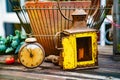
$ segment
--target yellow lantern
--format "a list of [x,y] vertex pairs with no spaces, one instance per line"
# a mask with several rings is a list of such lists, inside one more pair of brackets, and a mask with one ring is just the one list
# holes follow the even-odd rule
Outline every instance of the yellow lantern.
[[98,62],[97,55],[98,57],[97,51],[98,53],[97,46],[97,38],[96,31],[95,29],[91,29],[86,27],[86,23],[85,18],[86,20],[86,15],[87,15],[84,10],[80,9],[82,10],[77,10],[72,14],[73,18],[73,26],[72,28],[68,30],[64,30],[62,33],[62,42],[63,50],[62,50],[60,55],[59,64],[64,70],[67,69],[74,69],[79,67],[80,68],[89,68],[98,66]]

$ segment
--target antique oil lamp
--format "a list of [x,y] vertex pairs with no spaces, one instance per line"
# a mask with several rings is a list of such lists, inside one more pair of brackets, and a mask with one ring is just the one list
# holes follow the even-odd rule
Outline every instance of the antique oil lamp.
[[98,66],[97,53],[98,52],[97,49],[97,39],[96,30],[94,29],[87,28],[86,24],[86,20],[87,14],[83,9],[78,10],[78,9],[74,11],[72,15],[73,19],[73,24],[71,29],[65,30],[63,31],[61,35],[62,35],[62,43],[63,49],[60,54],[59,64],[64,70],[67,69],[84,68],[92,68],[90,67],[94,68]]

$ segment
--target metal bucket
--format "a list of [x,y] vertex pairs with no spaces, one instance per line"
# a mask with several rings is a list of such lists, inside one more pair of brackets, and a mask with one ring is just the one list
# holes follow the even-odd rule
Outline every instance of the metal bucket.
[[[28,14],[29,20],[30,18],[30,23],[32,30],[33,34],[37,39],[38,43],[40,43],[43,47],[45,51],[46,55],[54,54],[58,54],[60,52],[55,48],[54,37],[56,33],[62,31],[66,29],[70,29],[72,26],[72,22],[68,20],[67,20],[61,15],[59,11],[57,2],[40,2],[28,1],[30,2],[26,2],[25,7],[26,10]],[[60,5],[61,10],[65,17],[70,18],[68,19],[72,19],[71,14],[76,8],[89,8],[91,4],[91,1],[89,0],[87,1],[77,1],[73,2],[75,1],[69,2],[61,2],[59,3]],[[57,45],[60,46],[60,38],[58,35],[57,40]],[[87,12],[90,10],[86,9],[86,13]]]

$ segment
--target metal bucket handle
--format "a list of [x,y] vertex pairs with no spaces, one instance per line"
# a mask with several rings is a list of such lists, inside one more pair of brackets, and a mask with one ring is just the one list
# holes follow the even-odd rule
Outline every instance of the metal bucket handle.
[[[63,14],[61,10],[59,1],[61,0],[57,0],[58,9],[60,13],[66,20],[71,21],[72,21],[72,20],[68,18]],[[40,0],[35,0],[33,1],[38,2]]]

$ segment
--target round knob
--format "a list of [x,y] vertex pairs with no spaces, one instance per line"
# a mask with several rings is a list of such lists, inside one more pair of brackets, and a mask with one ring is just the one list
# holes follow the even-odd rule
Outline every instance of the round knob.
[[28,38],[24,41],[27,42],[29,43],[30,42],[36,42],[37,40],[38,39],[31,37],[33,38]]

